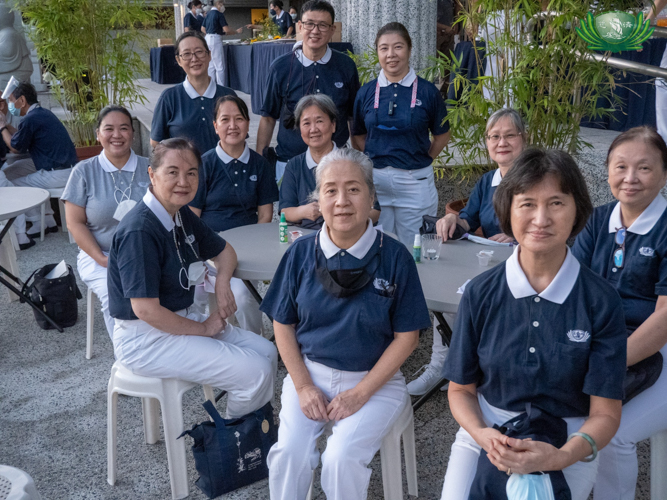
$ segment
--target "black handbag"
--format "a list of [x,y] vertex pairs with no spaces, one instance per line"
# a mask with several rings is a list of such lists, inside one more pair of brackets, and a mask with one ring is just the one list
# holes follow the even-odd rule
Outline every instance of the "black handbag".
[[659,351],[654,354],[627,368],[626,375],[624,381],[624,398],[622,404],[624,405],[653,385],[657,381],[661,374],[663,367],[663,356]]
[[[424,215],[422,218],[422,225],[419,231],[421,235],[428,234],[436,234],[436,226],[438,219],[440,218],[428,215]],[[457,240],[461,239],[466,232],[463,227],[457,224],[454,234],[449,240]]]
[[273,409],[270,402],[263,407],[242,417],[233,419],[223,419],[215,407],[209,400],[202,404],[214,422],[207,421],[194,425],[192,429],[184,431],[179,438],[187,434],[194,439],[193,452],[196,470],[199,474],[196,484],[199,489],[211,499],[268,477],[267,455],[271,447],[277,440],[277,428],[274,422]]
[[[67,268],[67,275],[53,279],[45,278],[58,264],[50,264],[34,271],[23,286],[22,294],[28,295],[33,302],[59,325],[64,328],[72,326],[77,322],[78,310],[77,300],[83,298],[76,283],[76,279],[72,268],[68,263]],[[55,328],[43,316],[33,309],[34,316],[40,328],[47,330]]]

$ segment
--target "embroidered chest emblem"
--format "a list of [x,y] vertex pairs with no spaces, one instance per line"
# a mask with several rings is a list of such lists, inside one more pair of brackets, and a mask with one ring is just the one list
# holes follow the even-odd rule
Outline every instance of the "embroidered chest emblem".
[[590,337],[590,333],[586,331],[582,330],[571,330],[569,331],[568,331],[567,335],[570,341],[575,342],[583,342],[587,341]]
[[257,175],[252,175],[249,177],[250,181],[257,181]]
[[335,87],[339,89],[343,88],[343,82],[335,82]]
[[422,106],[422,101],[420,99],[416,99],[415,102],[416,106]]
[[647,247],[641,247],[639,250],[640,255],[648,257],[653,257],[655,252],[653,248]]
[[390,287],[390,283],[387,280],[380,278],[375,278],[373,282],[374,288],[381,291],[385,291]]

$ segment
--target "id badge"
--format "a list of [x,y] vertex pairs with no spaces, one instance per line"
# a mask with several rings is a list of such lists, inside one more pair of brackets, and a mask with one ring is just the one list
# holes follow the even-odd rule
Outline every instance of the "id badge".
[[117,221],[121,221],[126,214],[138,203],[133,200],[125,200],[120,202],[117,207],[114,213],[113,218],[117,220]]
[[194,262],[189,265],[188,271],[189,285],[190,287],[198,285],[204,283],[206,268],[203,262],[199,261],[198,262]]

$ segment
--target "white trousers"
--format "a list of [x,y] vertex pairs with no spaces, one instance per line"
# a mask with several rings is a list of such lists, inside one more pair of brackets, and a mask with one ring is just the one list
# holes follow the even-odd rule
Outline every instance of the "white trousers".
[[[333,434],[328,438],[326,449],[322,456],[321,484],[328,500],[347,500],[366,499],[371,472],[368,465],[381,446],[382,441],[398,417],[408,395],[403,376],[399,370],[394,377],[375,393],[363,407],[354,414],[333,424]],[[319,458],[316,442],[322,434],[327,423],[308,419],[301,410],[297,393],[292,380],[288,374],[283,383],[278,441],[270,450],[268,457],[270,496],[272,500],[302,500],[306,498],[313,471],[317,466]],[[355,387],[368,372],[350,372],[333,369],[303,358],[314,384],[331,400],[338,394]]]
[[[667,143],[667,84],[664,79],[657,79],[655,84],[656,90],[656,123],[658,132]],[[667,48],[666,48],[659,67],[667,69]]]
[[211,60],[209,64],[208,71],[209,76],[214,79],[218,85],[225,86],[224,77],[225,59],[223,49],[222,36],[214,34],[206,34],[205,39],[209,48],[211,56]]
[[101,309],[109,336],[113,341],[114,320],[109,313],[109,306],[107,282],[107,268],[100,266],[95,260],[81,249],[77,258],[77,269],[81,279],[87,287],[92,289],[93,293],[97,296],[101,304]]
[[667,428],[667,345],[661,349],[664,363],[661,375],[654,385],[637,396],[623,407],[620,427],[611,442],[600,452],[599,457],[600,464],[594,490],[594,500],[634,500],[638,474],[638,462],[636,450],[636,444]]
[[[53,188],[63,188],[67,184],[72,168],[58,170],[39,170],[29,175],[15,179],[13,182],[15,186],[30,187],[35,187],[48,189]],[[41,221],[41,211],[40,207],[36,207],[26,212],[26,220],[33,222]],[[46,203],[45,215],[52,215],[53,211],[50,206],[50,203]]]
[[438,195],[435,185],[433,167],[429,166],[421,169],[413,170],[398,169],[393,167],[377,168],[373,169],[374,183],[381,210],[379,221],[385,231],[396,234],[399,240],[409,248],[413,246],[414,238],[422,224],[423,215],[436,216],[438,207]]
[[[16,234],[25,234],[26,230],[26,218],[24,214],[16,216],[16,217],[12,227]],[[0,170],[0,187],[13,187],[16,185],[7,179],[4,172]]]
[[[260,408],[273,398],[275,378],[277,367],[277,352],[273,343],[255,334],[228,324],[219,334],[212,338],[190,335],[174,335],[159,330],[140,320],[116,320],[113,340],[116,358],[136,374],[160,378],[177,378],[196,383],[209,385],[228,391],[227,418],[236,418]],[[195,321],[204,321],[204,316],[183,310],[176,313]]]
[[[481,449],[468,432],[460,428],[453,443],[445,477],[441,500],[467,500],[476,471],[477,463]],[[562,470],[572,494],[572,500],[587,500],[594,484],[598,466],[599,458],[591,462],[578,462]],[[501,425],[520,413],[512,412],[493,407],[479,394],[478,398],[484,419],[488,427],[494,424]],[[567,424],[568,435],[579,430],[587,419],[578,417],[564,419]]]

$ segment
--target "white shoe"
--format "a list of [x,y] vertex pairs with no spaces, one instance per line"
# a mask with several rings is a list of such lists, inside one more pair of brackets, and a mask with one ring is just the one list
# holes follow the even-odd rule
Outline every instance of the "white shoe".
[[[410,395],[415,396],[420,396],[425,394],[440,382],[442,378],[441,371],[442,373],[442,365],[427,364],[421,367],[420,370],[424,369],[424,371],[420,377],[407,384],[407,388]],[[415,374],[419,372],[418,370]]]

